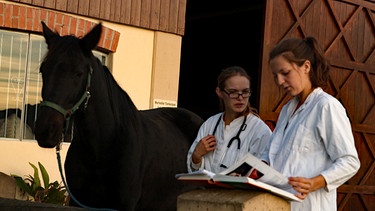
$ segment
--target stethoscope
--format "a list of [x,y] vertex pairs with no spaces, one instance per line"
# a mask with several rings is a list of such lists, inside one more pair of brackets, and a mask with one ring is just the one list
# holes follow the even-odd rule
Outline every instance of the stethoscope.
[[[240,136],[241,132],[245,130],[247,126],[246,122],[247,118],[246,114],[244,117],[244,119],[236,135],[237,136],[232,137],[229,141],[227,145],[227,148],[223,154],[220,161],[222,161],[219,163],[221,163],[220,167],[225,168],[227,168],[227,166],[226,166],[222,163],[224,159],[226,156],[227,152],[231,145],[232,145],[233,141],[237,140],[237,153],[235,163],[237,162],[239,156],[239,152],[241,147],[241,141]],[[222,115],[221,115],[218,120],[213,131],[213,134],[211,135],[215,135],[217,129],[220,122],[222,118]]]

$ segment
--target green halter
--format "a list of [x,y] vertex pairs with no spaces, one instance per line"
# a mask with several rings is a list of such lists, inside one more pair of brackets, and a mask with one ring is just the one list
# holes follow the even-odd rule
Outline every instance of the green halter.
[[53,102],[44,100],[40,103],[40,106],[46,106],[54,109],[61,113],[64,117],[65,119],[69,119],[72,114],[79,108],[82,103],[86,100],[84,108],[86,108],[88,103],[89,98],[91,97],[90,90],[91,78],[93,70],[90,66],[90,73],[89,71],[87,82],[86,89],[79,101],[70,109],[65,109],[61,106]]

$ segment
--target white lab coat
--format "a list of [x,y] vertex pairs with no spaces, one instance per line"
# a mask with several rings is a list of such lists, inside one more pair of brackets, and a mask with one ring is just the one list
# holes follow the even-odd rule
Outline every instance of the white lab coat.
[[244,120],[244,116],[241,116],[232,121],[229,125],[225,126],[225,123],[222,118],[222,113],[212,116],[203,123],[198,132],[197,136],[188,153],[187,160],[188,171],[190,172],[195,171],[192,168],[192,162],[191,157],[196,146],[202,138],[210,134],[212,135],[217,121],[221,118],[220,122],[214,135],[216,136],[217,146],[215,150],[210,152],[203,157],[201,164],[197,169],[205,169],[215,173],[218,173],[226,169],[219,166],[222,164],[224,164],[228,167],[232,165],[237,161],[238,161],[248,153],[250,153],[257,157],[259,157],[268,144],[269,139],[272,132],[268,126],[259,118],[251,113],[247,115],[246,128],[240,134],[240,150],[237,150],[238,141],[234,140],[229,148],[226,147],[231,139],[236,136]]
[[[268,157],[267,154],[262,155],[262,159],[268,161],[271,166],[286,176],[295,176],[311,178],[321,174],[326,179],[327,187],[308,194],[302,203],[296,202],[291,203],[291,210],[297,210],[332,211],[337,210],[336,199],[336,189],[341,185],[348,180],[358,171],[360,164],[355,146],[350,123],[344,108],[338,100],[325,92],[320,88],[316,88],[308,97],[304,103],[294,112],[299,100],[296,97],[287,103],[282,109],[279,116],[278,121],[270,140],[270,146],[267,147]],[[294,189],[289,189],[290,192],[295,193]]]

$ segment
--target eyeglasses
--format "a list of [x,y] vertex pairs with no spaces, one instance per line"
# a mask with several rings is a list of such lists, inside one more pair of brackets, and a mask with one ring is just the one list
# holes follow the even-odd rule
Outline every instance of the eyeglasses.
[[250,97],[252,92],[250,90],[246,91],[239,92],[235,91],[231,92],[227,92],[226,90],[222,89],[221,90],[229,96],[229,98],[233,99],[237,99],[240,95],[241,96],[244,98],[248,98]]

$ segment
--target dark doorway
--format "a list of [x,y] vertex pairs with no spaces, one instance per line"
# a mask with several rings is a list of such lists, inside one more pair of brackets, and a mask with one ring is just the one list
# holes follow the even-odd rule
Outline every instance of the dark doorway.
[[259,87],[261,46],[263,34],[263,21],[265,1],[261,0],[243,1],[238,0],[232,1],[195,1],[191,0],[187,2],[185,34],[182,39],[182,45],[179,90],[178,106],[188,109],[198,114],[204,119],[219,112],[219,103],[215,91],[217,81],[215,81],[220,71],[227,67],[236,65],[244,68],[252,78],[251,87],[253,94],[250,99],[251,105],[258,109],[259,99],[258,95],[259,91]]

